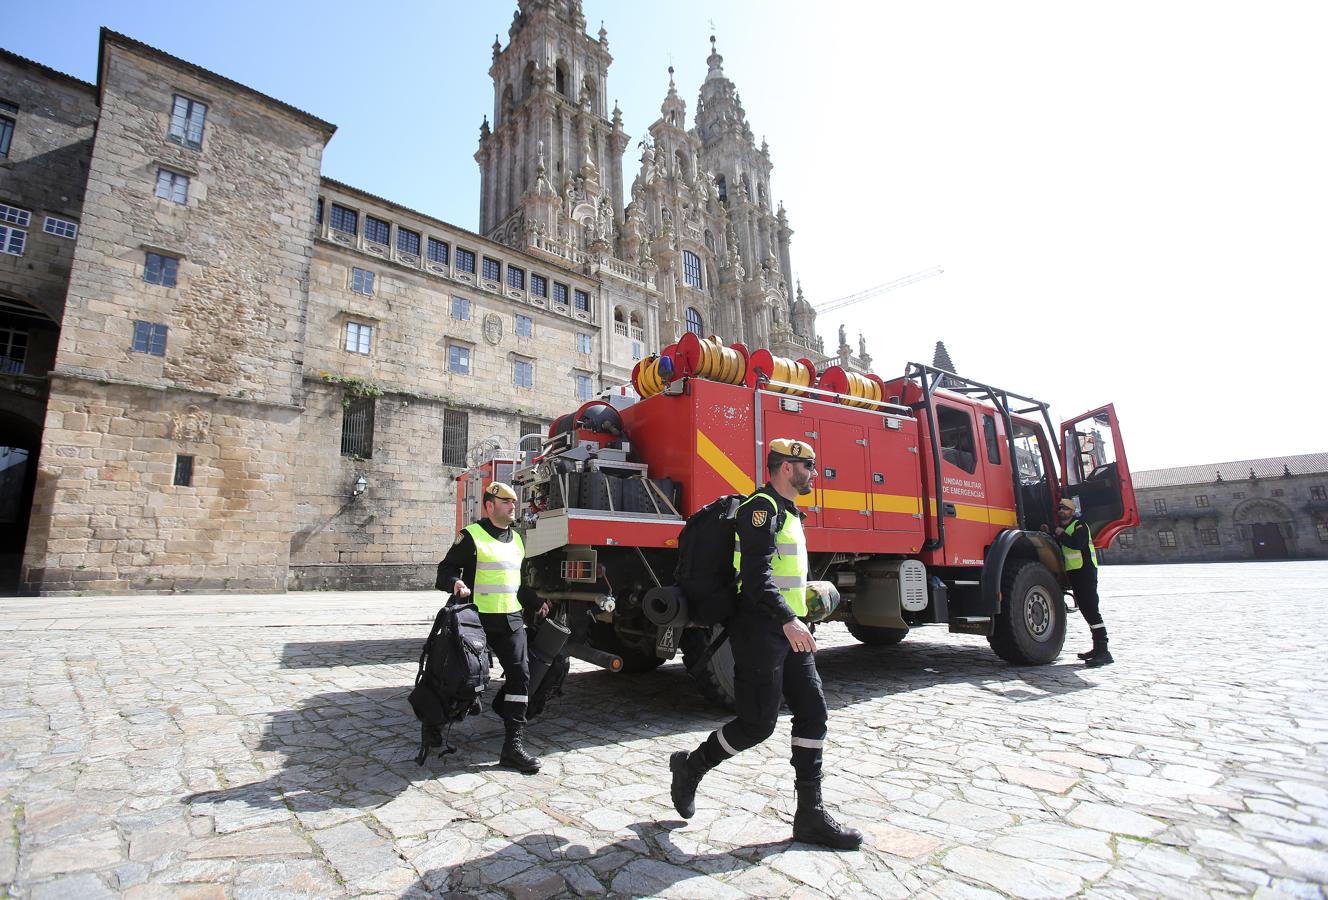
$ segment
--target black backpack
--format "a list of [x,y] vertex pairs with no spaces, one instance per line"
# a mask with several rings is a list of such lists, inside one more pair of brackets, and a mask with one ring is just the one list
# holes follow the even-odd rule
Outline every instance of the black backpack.
[[691,515],[678,537],[679,558],[673,577],[687,599],[690,620],[705,625],[720,624],[728,620],[737,610],[737,576],[733,564],[736,509],[747,497],[739,493],[720,497]]
[[442,735],[442,726],[447,724],[449,737],[451,725],[468,715],[480,713],[480,698],[488,685],[490,660],[486,636],[475,604],[445,605],[438,613],[422,649],[415,684],[408,700],[421,724],[421,746],[416,762],[423,765],[431,748],[446,745],[439,755],[454,753],[457,749]]

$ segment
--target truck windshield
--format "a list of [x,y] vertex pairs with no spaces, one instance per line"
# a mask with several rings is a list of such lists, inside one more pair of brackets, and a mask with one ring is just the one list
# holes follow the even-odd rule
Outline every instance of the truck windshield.
[[1015,451],[1020,479],[1025,484],[1035,483],[1045,478],[1045,471],[1042,452],[1042,438],[1040,429],[1024,423],[1015,422]]

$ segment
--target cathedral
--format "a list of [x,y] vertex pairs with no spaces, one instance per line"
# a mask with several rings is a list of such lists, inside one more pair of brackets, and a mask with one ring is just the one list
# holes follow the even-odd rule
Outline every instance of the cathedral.
[[[670,66],[668,92],[640,147],[640,162],[628,189],[622,159],[632,140],[623,132],[621,110],[607,111],[607,79],[611,61],[606,30],[591,39],[578,0],[521,0],[504,48],[495,40],[491,73],[494,83],[493,125],[484,119],[477,158],[481,170],[480,231],[493,239],[537,255],[594,268],[615,296],[612,309],[614,333],[655,348],[674,341],[686,330],[770,349],[778,355],[826,360],[815,330],[815,310],[793,286],[790,252],[791,229],[784,208],[771,209],[769,146],[757,147],[735,86],[726,76],[713,38],[694,119],[689,129],[686,102],[677,95]],[[603,373],[608,381],[623,381],[630,373],[630,360],[617,356]]]
[[336,125],[124,34],[102,29],[95,84],[0,49],[0,590],[40,593],[426,587],[456,528],[456,476],[493,448],[511,449],[601,390],[628,383],[635,363],[688,331],[860,370],[871,363],[861,339],[855,356],[841,327],[836,354],[825,354],[813,309],[792,276],[789,216],[772,202],[770,151],[757,141],[713,38],[692,119],[670,76],[658,117],[637,140],[624,133],[621,111],[608,105],[609,44],[606,30],[589,35],[579,0],[519,0],[505,44],[495,40],[492,57],[493,107],[480,124],[476,159],[482,176],[477,229],[444,221],[322,174],[322,155]]

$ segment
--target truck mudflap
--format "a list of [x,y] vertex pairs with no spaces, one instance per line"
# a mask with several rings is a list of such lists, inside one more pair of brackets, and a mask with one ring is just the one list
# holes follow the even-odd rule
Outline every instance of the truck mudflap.
[[993,621],[1002,609],[1001,585],[1006,563],[1012,553],[1018,558],[1035,558],[1057,575],[1064,587],[1064,577],[1059,546],[1051,536],[1039,531],[1024,531],[1016,529],[1008,529],[1000,532],[987,551],[980,580],[981,594],[981,615],[991,617]]

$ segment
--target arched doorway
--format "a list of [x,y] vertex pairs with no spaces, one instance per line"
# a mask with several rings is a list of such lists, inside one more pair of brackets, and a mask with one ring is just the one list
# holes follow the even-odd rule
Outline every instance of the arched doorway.
[[1294,518],[1289,509],[1277,501],[1258,498],[1243,501],[1233,512],[1233,518],[1242,537],[1250,540],[1253,559],[1289,559],[1287,539],[1295,537],[1292,528]]

